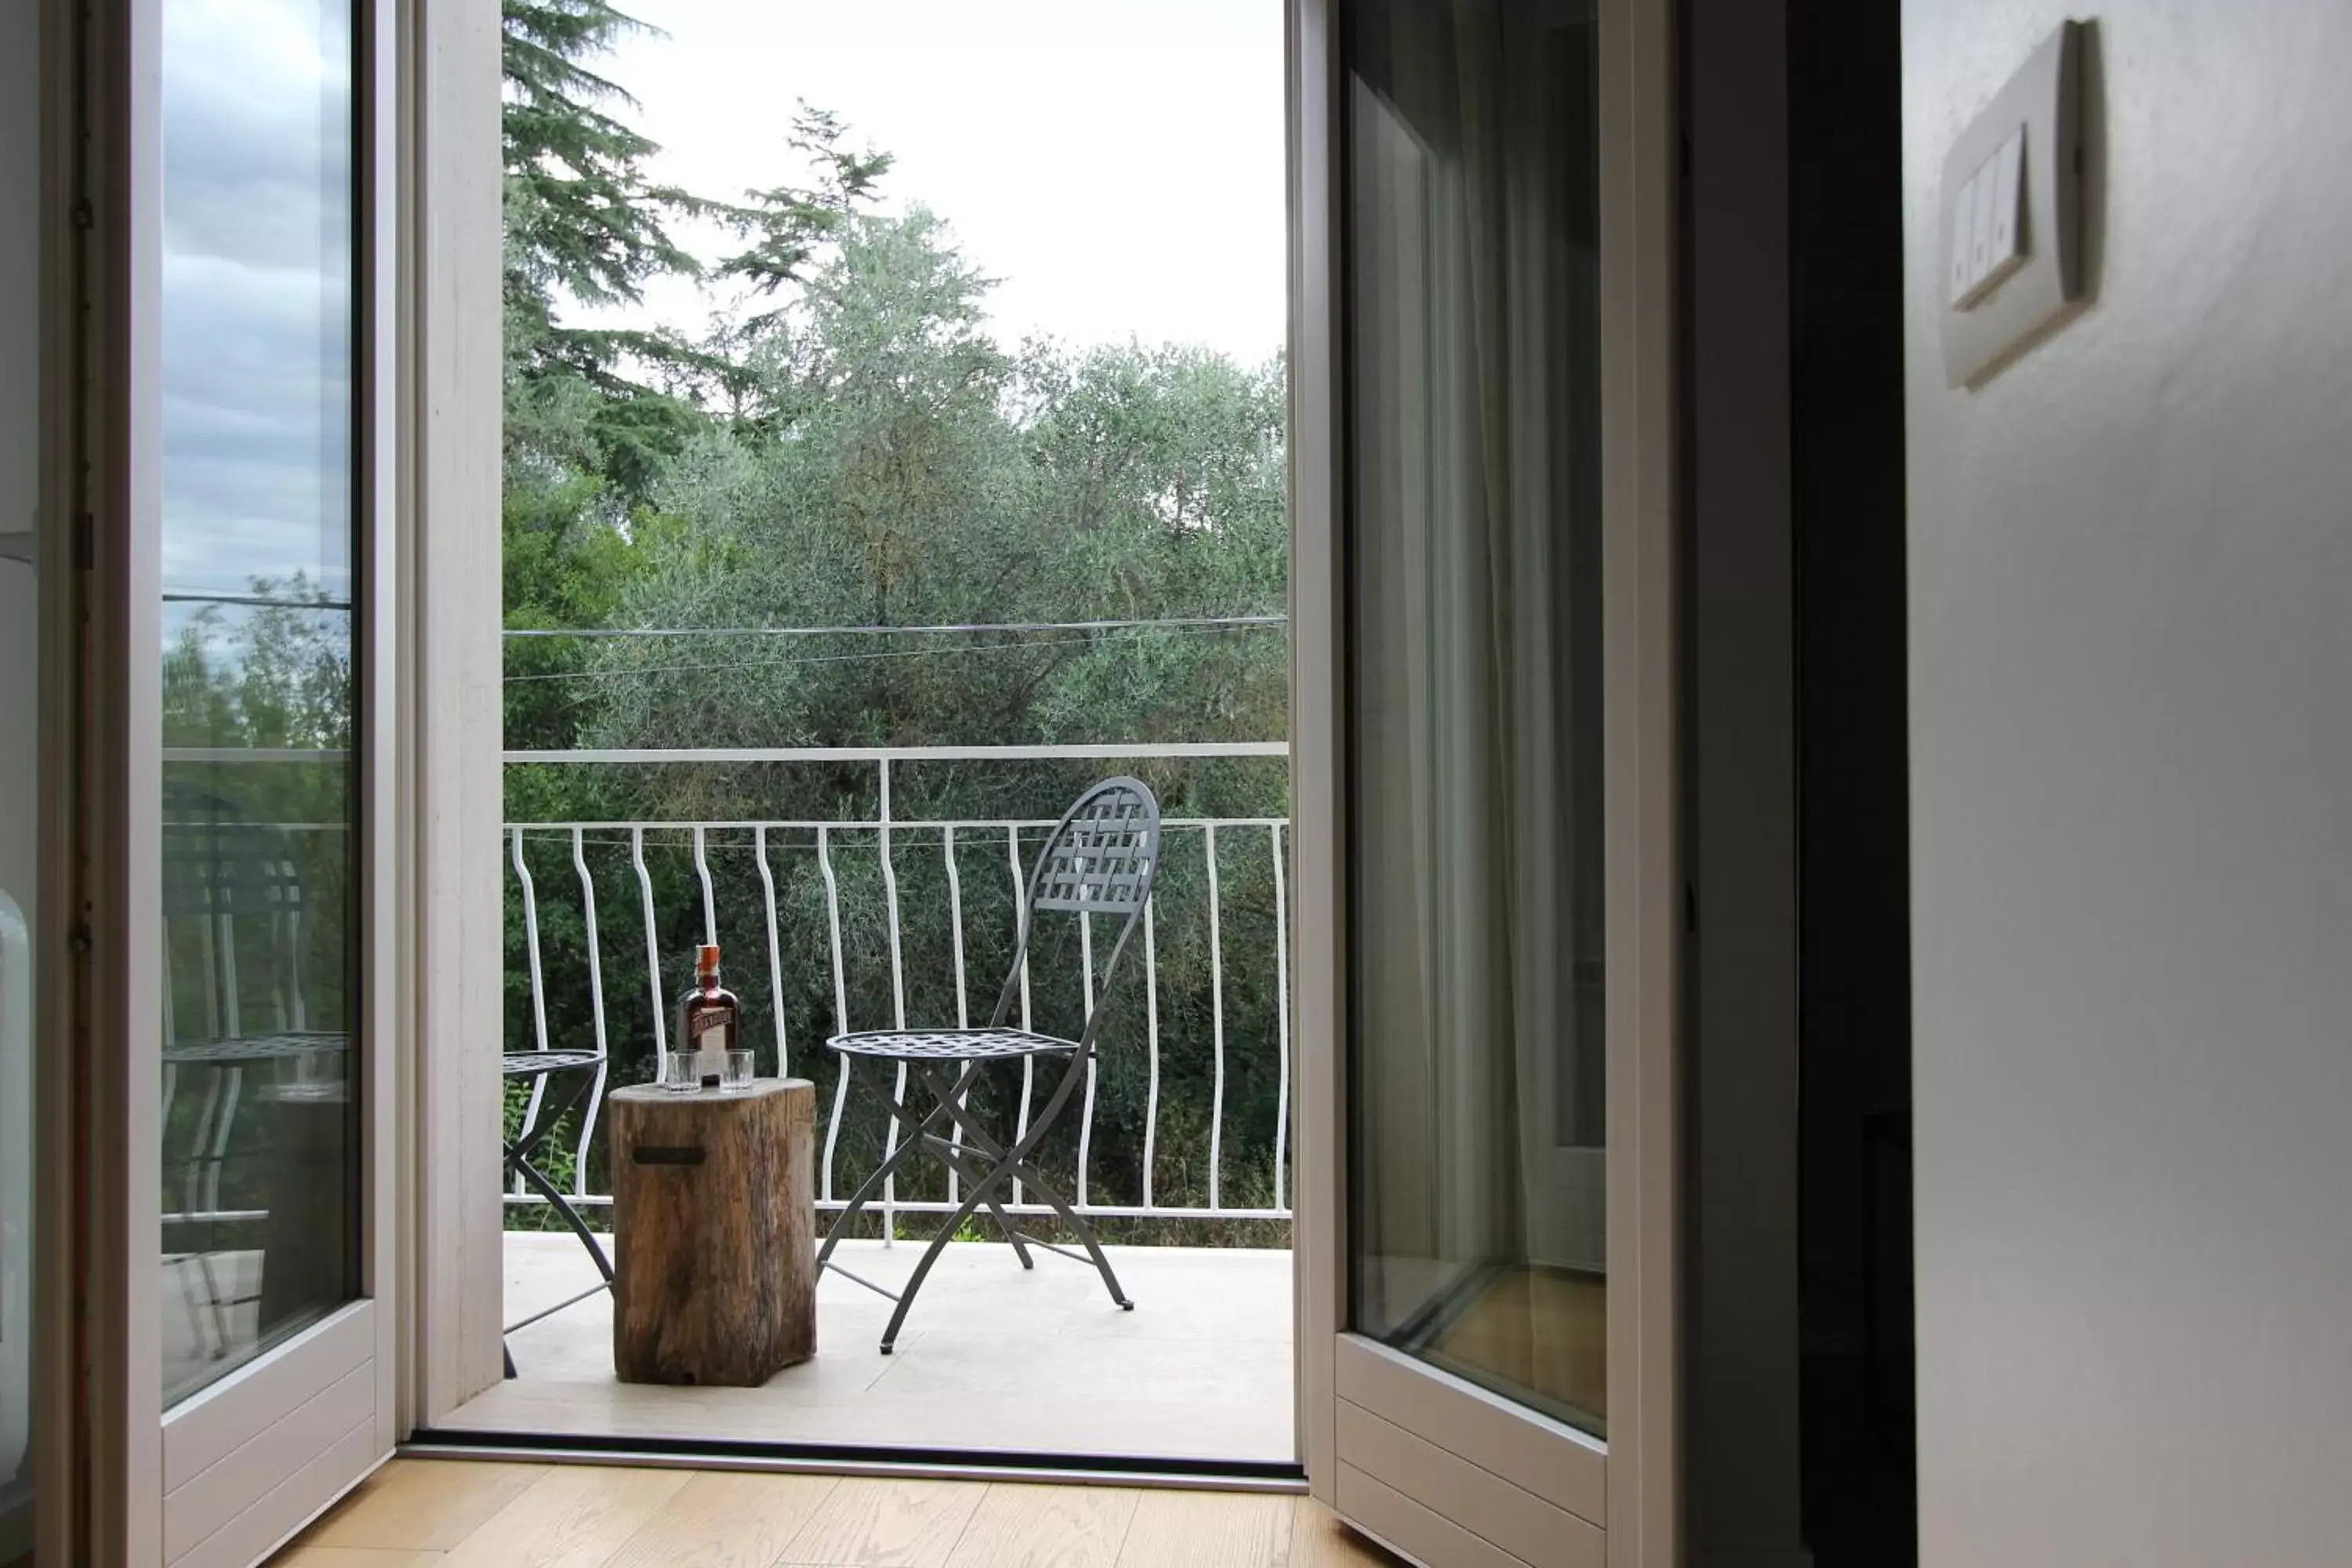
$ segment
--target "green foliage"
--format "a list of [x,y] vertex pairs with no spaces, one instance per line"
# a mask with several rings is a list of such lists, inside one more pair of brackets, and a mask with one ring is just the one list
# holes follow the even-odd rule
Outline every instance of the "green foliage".
[[599,369],[607,355],[556,327],[553,306],[562,296],[590,304],[635,303],[646,281],[663,273],[698,271],[696,260],[669,236],[666,221],[696,205],[685,192],[651,184],[643,166],[658,146],[607,110],[635,105],[623,89],[581,63],[608,50],[622,37],[647,29],[604,0],[509,0],[504,8],[503,69],[506,89],[502,118],[507,240],[505,291],[511,335],[520,335],[534,358],[556,361],[579,370]]
[[351,621],[348,610],[319,591],[299,574],[289,580],[256,578],[249,584],[251,605],[209,604],[187,619],[166,647],[163,678],[163,744],[168,747],[210,747],[230,744],[266,749],[340,750],[350,744],[352,708]]
[[[656,147],[620,120],[630,100],[587,65],[635,24],[604,0],[511,0],[507,8],[509,272],[503,558],[508,628],[703,627],[708,637],[508,639],[505,733],[510,749],[1265,740],[1287,733],[1287,642],[1280,626],[1185,624],[1286,609],[1285,370],[1188,346],[999,344],[987,329],[989,278],[928,208],[878,209],[887,155],[855,149],[838,118],[803,104],[780,141],[795,177],[729,201],[656,186],[643,172]],[[1223,965],[1213,965],[1202,835],[1171,835],[1156,909],[1160,1090],[1153,1175],[1161,1202],[1205,1203],[1213,1085],[1224,1084],[1223,1201],[1271,1205],[1279,1066],[1272,836],[1258,827],[1218,842]],[[894,1009],[882,845],[869,830],[835,833],[829,889],[807,831],[773,831],[764,881],[745,835],[710,835],[711,906],[730,954],[764,943],[771,886],[783,950],[780,991],[758,964],[730,966],[771,1072],[776,1028],[829,1100],[834,1064],[815,1046],[840,1019],[884,1020]],[[871,768],[509,767],[509,821],[871,820],[877,808]],[[983,1018],[1010,953],[1014,913],[1003,838],[957,845],[958,891],[937,829],[902,833],[891,847],[910,1020],[955,1017],[954,953],[940,910],[962,900],[971,1014]],[[1052,818],[1094,774],[1094,763],[908,764],[895,776],[900,820]],[[635,919],[638,866],[625,836],[585,836],[577,848],[600,889],[627,891],[597,950],[615,1083],[650,1076],[655,1027]],[[570,834],[529,837],[549,1043],[598,1042]],[[1150,1082],[1139,952],[1107,1032],[1089,1170],[1099,1189],[1139,1198]],[[1278,761],[1143,763],[1170,816],[1278,816],[1287,810]],[[663,273],[734,290],[739,310],[704,337],[575,329],[567,309],[631,300]],[[680,954],[701,937],[702,889],[682,831],[648,831],[643,850],[659,954]],[[1060,921],[1033,963],[1038,1026],[1072,1030],[1084,1008],[1076,931]],[[530,1045],[539,1032],[518,882],[509,878],[507,1043]],[[1024,633],[744,637],[740,629],[1097,622],[1139,626]],[[879,1152],[879,1105],[857,1093],[837,1152],[844,1180]],[[666,226],[688,215],[715,221],[740,247],[704,263],[675,245]],[[1018,1075],[977,1091],[979,1112],[1008,1127],[1017,1115]],[[837,999],[825,953],[837,907],[845,976]],[[1077,1117],[1047,1157],[1066,1170],[1076,1158]],[[587,1148],[589,1188],[605,1181],[601,1140]],[[1222,1077],[1210,1047],[1221,1005],[1226,1049]]]

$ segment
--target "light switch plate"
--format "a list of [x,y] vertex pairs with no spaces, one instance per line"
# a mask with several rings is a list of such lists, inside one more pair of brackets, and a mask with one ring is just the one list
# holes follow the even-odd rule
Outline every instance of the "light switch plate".
[[[1955,199],[1951,228],[1956,240],[1949,302],[1961,310],[1973,310],[2024,264],[2028,251],[2021,199],[2023,194],[2024,126],[2021,126],[2008,136],[1970,178]],[[1960,213],[1970,215],[1965,226],[1959,221]]]
[[1943,251],[1948,269],[1941,292],[1943,339],[1948,386],[1977,386],[2078,310],[2084,296],[2082,258],[2081,23],[2068,21],[2053,33],[1953,143],[1946,158],[1942,184]]
[[1965,308],[1977,295],[1978,278],[1974,268],[1973,224],[1957,222],[1958,213],[1974,213],[1975,181],[1973,176],[1965,182],[1951,200],[1946,226],[1949,239],[1949,257],[1947,303],[1954,309]]
[[2026,252],[2021,200],[2023,191],[2023,174],[2025,128],[2021,125],[2006,139],[1989,164],[1994,181],[1988,269],[1983,285],[1989,292],[2022,264]]

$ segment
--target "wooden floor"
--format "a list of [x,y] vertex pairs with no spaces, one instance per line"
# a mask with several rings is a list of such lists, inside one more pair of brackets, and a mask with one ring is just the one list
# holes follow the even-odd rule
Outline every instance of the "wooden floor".
[[1399,1561],[1350,1532],[1312,1500],[1286,1495],[796,1476],[571,1465],[551,1467],[492,1462],[394,1460],[272,1561],[282,1568],[1349,1568]]
[[[829,1270],[818,1287],[818,1354],[754,1389],[622,1385],[613,1376],[611,1298],[601,1292],[508,1338],[517,1373],[445,1418],[447,1428],[604,1438],[714,1439],[1138,1458],[1290,1462],[1295,1458],[1290,1254],[1261,1249],[1123,1247],[1108,1249],[1136,1310],[1119,1311],[1090,1268],[1045,1252],[1025,1271],[1002,1243],[957,1243],[945,1249],[889,1357],[877,1345],[892,1303]],[[597,1282],[584,1248],[565,1234],[507,1237],[508,1321],[520,1321]],[[860,1276],[901,1285],[923,1249],[850,1241],[839,1257]]]

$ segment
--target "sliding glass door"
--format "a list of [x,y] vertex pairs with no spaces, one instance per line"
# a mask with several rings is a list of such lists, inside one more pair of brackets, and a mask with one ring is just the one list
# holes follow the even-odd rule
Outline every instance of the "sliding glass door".
[[1605,1436],[1604,1010],[1597,232],[1592,25],[1499,12],[1458,14],[1404,0],[1366,0],[1355,8],[1348,103],[1350,130],[1349,568],[1351,972],[1351,1288],[1359,1332],[1583,1430]]
[[319,1321],[357,1295],[361,1086],[352,1077],[359,994],[353,727],[359,683],[355,606],[353,54],[349,0],[278,0],[249,18],[247,0],[171,0],[162,13],[161,631],[162,1165],[162,1397],[175,1406]]
[[1335,1162],[1325,1225],[1306,1225],[1307,1269],[1328,1269],[1307,1325],[1311,1479],[1341,1514],[1423,1561],[1551,1563],[1664,1561],[1673,1515],[1654,1499],[1670,1471],[1671,1411],[1654,1368],[1671,1368],[1671,1089],[1674,940],[1670,525],[1662,477],[1664,333],[1663,166],[1642,156],[1662,100],[1663,8],[1575,0],[1337,0],[1305,7],[1299,28],[1301,183],[1301,263],[1302,360],[1316,354],[1332,425],[1323,449],[1301,409],[1300,563],[1328,596],[1301,587],[1302,702],[1328,705],[1301,749],[1301,811],[1328,811],[1328,878],[1300,877],[1329,900],[1331,991],[1313,1042],[1322,1131],[1308,1145]]
[[98,301],[89,648],[86,900],[91,910],[89,1107],[103,1165],[92,1175],[102,1300],[93,1545],[139,1562],[242,1565],[268,1550],[389,1451],[394,1421],[390,1106],[394,1039],[387,896],[390,561],[389,342],[389,30],[370,0],[139,0],[92,23],[93,132],[107,176],[88,272]]

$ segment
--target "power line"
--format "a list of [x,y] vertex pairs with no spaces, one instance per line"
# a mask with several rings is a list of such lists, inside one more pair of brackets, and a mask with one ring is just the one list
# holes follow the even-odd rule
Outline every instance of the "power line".
[[[593,678],[608,675],[719,672],[745,669],[821,665],[921,657],[966,656],[987,652],[1067,647],[1093,646],[1093,638],[1064,637],[1004,642],[954,647],[915,648],[736,661],[641,666],[610,665],[593,668],[506,675],[503,679],[508,683]],[[1242,628],[1231,624],[1171,626],[1170,635],[1193,635]],[[1164,625],[1164,623],[1132,623],[1138,628]]]
[[865,625],[822,626],[574,628],[507,628],[503,634],[507,638],[564,638],[593,639],[643,637],[665,638],[696,637],[805,637],[856,635],[927,635],[1114,630],[1156,627],[1213,627],[1285,625],[1289,617],[1277,615],[1086,620],[1061,622],[971,623],[920,626]]

